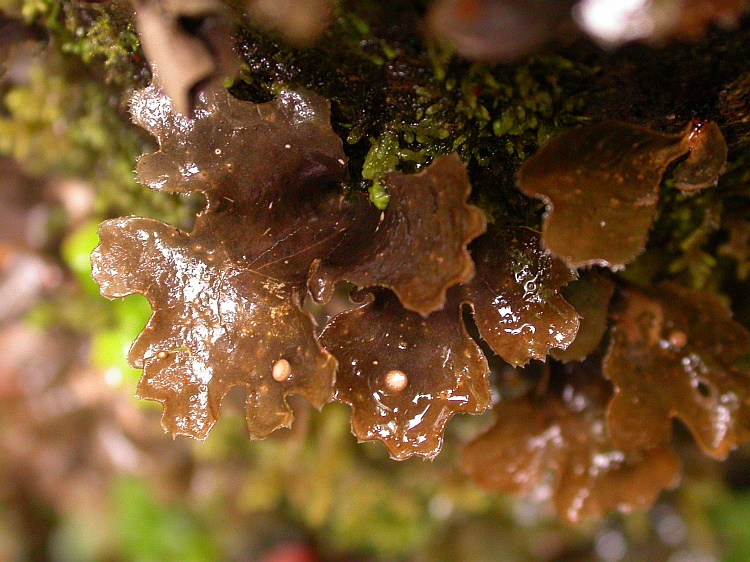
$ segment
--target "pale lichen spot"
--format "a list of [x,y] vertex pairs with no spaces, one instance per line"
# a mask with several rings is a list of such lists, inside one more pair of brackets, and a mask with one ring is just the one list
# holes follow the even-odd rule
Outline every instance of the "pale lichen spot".
[[393,369],[385,374],[385,386],[388,391],[396,393],[403,391],[406,387],[408,383],[408,376],[402,371]]
[[286,381],[290,376],[292,371],[290,363],[285,359],[281,359],[274,364],[272,370],[272,378],[277,381],[280,382]]

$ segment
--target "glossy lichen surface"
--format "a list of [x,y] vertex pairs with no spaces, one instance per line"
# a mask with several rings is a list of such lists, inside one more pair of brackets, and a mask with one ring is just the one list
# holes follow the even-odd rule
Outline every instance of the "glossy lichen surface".
[[611,346],[604,363],[604,374],[615,386],[617,394],[607,409],[608,424],[613,438],[621,447],[639,449],[658,446],[669,441],[672,433],[672,418],[678,418],[690,429],[696,440],[706,453],[721,459],[750,436],[750,373],[746,361],[750,347],[750,335],[744,327],[732,320],[730,312],[714,296],[669,285],[662,285],[644,294],[631,289],[625,293],[621,311],[616,315]]
[[[374,231],[357,230],[342,245],[342,250],[315,263],[309,284],[313,297],[320,302],[327,302],[337,281],[345,280],[360,286],[380,285],[394,290],[405,308],[425,315],[444,306],[447,287],[469,281],[474,275],[474,266],[467,249],[469,243],[484,232],[486,225],[484,214],[477,208],[466,203],[472,189],[467,173],[459,158],[455,154],[438,158],[419,174],[407,175],[397,172],[390,173],[382,180],[394,202],[382,212]],[[365,243],[354,236],[362,236],[372,238]]]
[[659,185],[669,164],[686,155],[687,159],[680,163],[674,171],[674,184],[683,191],[697,191],[716,184],[726,165],[727,147],[716,123],[690,126],[681,135],[666,135],[622,122],[606,122],[563,133],[553,139],[523,165],[519,173],[519,187],[525,194],[543,199],[548,206],[543,228],[543,238],[546,248],[573,266],[600,265],[618,269],[633,260],[645,247],[649,230],[654,220],[659,199]]
[[406,307],[425,315],[443,306],[446,289],[474,275],[466,245],[486,228],[482,212],[465,202],[471,189],[460,160],[448,157],[435,162],[403,192],[397,189],[400,173],[390,177],[397,199],[382,213],[372,206],[363,194],[346,190],[346,160],[340,139],[331,131],[328,105],[322,98],[307,92],[284,91],[272,102],[258,105],[233,99],[220,85],[202,94],[192,119],[174,111],[168,98],[154,86],[136,93],[130,105],[135,121],[155,135],[161,150],[141,157],[137,169],[140,181],[154,189],[174,193],[202,192],[208,203],[189,234],[152,219],[115,219],[102,224],[101,243],[92,256],[93,274],[105,296],[112,298],[140,292],[148,298],[155,312],[130,352],[131,365],[145,369],[138,395],[164,403],[163,424],[173,433],[205,438],[218,417],[222,399],[232,386],[246,386],[248,423],[252,437],[261,438],[277,428],[290,425],[292,416],[286,395],[300,393],[319,408],[332,397],[336,360],[318,344],[312,319],[301,309],[308,282],[314,280],[324,301],[337,279],[390,287]]
[[550,354],[554,358],[564,362],[583,360],[598,349],[607,330],[609,317],[609,305],[616,287],[614,282],[595,270],[583,271],[580,278],[567,285],[562,292],[565,298],[574,308],[580,317],[580,325],[574,341],[566,349],[553,349]]
[[556,365],[550,376],[550,388],[513,400],[500,403],[495,408],[495,425],[464,448],[462,463],[464,470],[482,486],[490,489],[541,498],[551,498],[560,517],[574,523],[585,519],[600,517],[613,510],[626,510],[651,506],[660,491],[678,484],[680,463],[674,452],[664,446],[625,453],[610,439],[605,421],[606,405],[611,395],[611,387],[602,379],[595,357],[585,363],[572,363],[563,369]]
[[453,414],[463,412],[480,413],[490,405],[490,398],[487,363],[479,347],[468,335],[461,321],[461,307],[454,288],[449,294],[448,302],[444,309],[424,318],[415,313],[404,310],[394,296],[384,292],[368,295],[363,305],[332,318],[321,337],[322,344],[340,360],[336,383],[336,399],[352,406],[352,430],[360,440],[382,440],[393,457],[399,460],[415,454],[431,458],[437,454],[442,444],[445,425]]
[[[156,312],[129,354],[132,365],[145,368],[138,394],[165,403],[164,425],[173,433],[205,437],[217,418],[223,396],[233,385],[246,384],[250,434],[259,438],[291,422],[291,412],[283,397],[298,391],[320,408],[331,396],[336,361],[321,349],[313,334],[313,321],[301,309],[304,279],[294,258],[305,259],[304,250],[319,243],[318,233],[306,227],[305,214],[300,214],[298,223],[288,222],[284,247],[268,234],[276,228],[272,220],[288,219],[298,212],[279,203],[273,212],[275,176],[273,152],[304,176],[313,176],[309,183],[297,182],[298,189],[321,189],[317,176],[328,172],[332,182],[342,177],[345,163],[340,152],[340,141],[331,132],[326,137],[327,107],[322,100],[291,94],[264,108],[244,107],[219,91],[204,103],[204,116],[191,121],[173,113],[168,99],[152,88],[133,99],[133,114],[158,137],[163,150],[140,160],[138,170],[142,182],[166,191],[205,192],[209,208],[200,217],[190,235],[160,222],[147,219],[115,219],[102,226],[101,243],[93,257],[93,273],[105,295],[113,297],[139,292],[147,296]],[[232,149],[246,151],[246,158],[235,160],[228,145],[210,135],[216,113],[223,117],[216,128],[235,139]],[[234,244],[222,234],[232,232],[243,219],[257,230]],[[280,382],[272,376],[274,365],[283,360],[291,365],[292,373]],[[254,170],[242,178],[257,189],[248,189],[231,181],[244,171]],[[307,150],[299,146],[312,137],[318,142]],[[265,146],[263,138],[274,137],[276,144]],[[335,245],[336,222],[329,237]],[[260,161],[272,164],[265,173]],[[169,159],[176,151],[179,164]],[[211,183],[217,175],[225,181]],[[271,328],[283,324],[284,330]]]
[[532,359],[543,360],[552,348],[566,349],[573,341],[579,328],[579,318],[575,310],[560,294],[561,289],[575,278],[575,273],[562,262],[543,251],[538,233],[528,228],[494,228],[472,245],[472,255],[478,272],[472,281],[462,286],[462,300],[471,306],[475,323],[482,339],[504,360],[514,366],[524,365]]
[[[490,405],[489,370],[485,355],[469,335],[469,327],[465,325],[462,307],[469,306],[479,335],[494,353],[513,365],[524,365],[533,358],[542,359],[553,348],[565,348],[574,340],[578,327],[578,315],[558,292],[574,276],[560,261],[542,253],[537,232],[524,228],[493,228],[470,247],[477,270],[473,279],[449,290],[445,308],[424,318],[404,310],[392,296],[386,293],[373,294],[359,307],[335,316],[326,327],[321,337],[323,344],[340,362],[336,385],[336,399],[352,406],[352,430],[362,440],[382,439],[394,458],[404,458],[413,454],[433,457],[440,449],[445,424],[455,412],[479,413]],[[405,383],[403,388],[388,383],[395,376]]]

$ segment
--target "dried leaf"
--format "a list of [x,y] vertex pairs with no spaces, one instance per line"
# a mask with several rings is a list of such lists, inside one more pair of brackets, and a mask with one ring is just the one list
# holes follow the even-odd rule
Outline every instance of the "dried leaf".
[[564,372],[553,373],[553,388],[541,396],[531,395],[498,404],[494,409],[497,417],[493,427],[466,447],[462,457],[462,467],[481,487],[500,492],[528,495],[541,499],[551,498],[560,517],[573,524],[585,519],[602,517],[612,510],[626,511],[649,508],[661,490],[678,484],[679,462],[671,448],[662,447],[631,454],[618,450],[608,437],[604,421],[604,409],[612,388],[601,378],[595,361],[567,365]]
[[611,346],[604,363],[604,373],[615,385],[616,393],[608,409],[607,418],[613,441],[623,448],[629,450],[657,447],[670,441],[672,432],[672,418],[678,418],[689,428],[704,451],[721,460],[733,449],[750,438],[750,372],[746,363],[750,352],[750,335],[745,328],[732,320],[730,311],[713,296],[665,284],[652,293],[641,293],[631,289],[625,292],[624,308],[615,321]]
[[527,228],[513,228],[505,230],[494,228],[471,246],[476,269],[475,279],[461,287],[462,299],[471,305],[480,335],[501,358],[515,366],[525,364],[532,358],[543,360],[551,348],[565,348],[573,342],[579,326],[578,314],[559,293],[560,289],[577,276],[560,261],[544,252],[540,247],[539,234]]
[[546,248],[575,267],[599,265],[617,269],[634,259],[644,248],[657,206],[660,182],[669,164],[690,152],[689,158],[676,169],[676,183],[681,189],[693,191],[714,184],[726,164],[726,146],[719,130],[714,123],[693,124],[681,135],[666,135],[626,123],[610,121],[565,132],[552,140],[524,164],[519,173],[519,188],[527,195],[540,198],[549,206],[543,228],[543,241]]
[[474,276],[474,267],[466,245],[485,231],[486,221],[482,212],[477,207],[465,203],[472,189],[464,166],[456,154],[437,158],[422,173],[411,175],[394,172],[386,175],[381,182],[389,190],[390,202],[373,233],[364,233],[366,243],[359,242],[359,253],[354,253],[355,245],[347,243],[346,252],[336,256],[328,256],[325,263],[317,264],[311,280],[311,292],[318,302],[325,302],[329,299],[336,281],[347,280],[361,287],[376,285],[390,288],[396,293],[405,308],[425,315],[443,307],[447,288],[468,281]]
[[[196,89],[207,84],[213,78],[223,78],[232,74],[236,69],[237,63],[231,47],[231,26],[225,17],[223,4],[216,0],[147,0],[135,4],[136,27],[146,56],[150,64],[156,80],[171,99],[177,111],[184,115],[189,115]],[[184,25],[185,20],[190,20],[191,28]]]
[[324,345],[340,362],[336,383],[336,399],[352,407],[352,430],[361,441],[380,440],[386,445],[392,457],[400,460],[416,454],[432,459],[439,451],[442,444],[445,425],[455,413],[478,413],[486,409],[490,403],[487,363],[477,345],[468,335],[461,322],[461,308],[454,289],[445,308],[426,317],[404,310],[391,292],[379,291],[374,295],[368,294],[361,306],[334,316],[319,338]]
[[555,359],[565,362],[583,359],[596,351],[607,329],[609,304],[614,292],[615,287],[614,283],[604,276],[593,271],[588,271],[583,273],[580,279],[574,281],[562,289],[563,297],[575,308],[580,317],[580,326],[574,341],[565,349],[551,349],[551,354]]

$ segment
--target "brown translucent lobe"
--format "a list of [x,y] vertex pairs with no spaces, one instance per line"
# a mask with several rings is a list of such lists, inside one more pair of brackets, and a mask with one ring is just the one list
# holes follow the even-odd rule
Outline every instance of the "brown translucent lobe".
[[543,240],[546,248],[575,267],[594,264],[618,268],[634,259],[644,248],[656,209],[662,177],[669,164],[691,151],[691,155],[679,170],[678,184],[683,189],[698,189],[715,183],[726,162],[726,146],[716,124],[693,125],[680,135],[666,135],[623,122],[610,121],[565,132],[553,139],[526,162],[519,172],[519,188],[527,195],[543,199],[549,205],[543,228]]
[[431,4],[426,20],[429,31],[438,41],[449,43],[457,53],[467,58],[499,62],[511,62],[537,49],[555,36],[558,28],[569,20],[569,4],[558,0],[514,0],[501,2],[494,0],[439,0]]
[[492,428],[464,448],[461,467],[481,486],[490,490],[539,498],[551,498],[560,517],[572,523],[603,516],[612,510],[626,511],[649,508],[661,490],[678,484],[679,462],[671,448],[662,447],[627,455],[618,449],[609,439],[604,421],[604,409],[612,388],[598,373],[594,362],[568,364],[565,373],[553,373],[552,388],[542,396],[530,395],[494,406],[496,421]]
[[[380,440],[385,444],[394,459],[403,459],[416,454],[432,459],[441,449],[445,424],[454,413],[479,413],[490,405],[487,364],[479,348],[468,335],[461,322],[461,309],[455,298],[450,298],[444,309],[434,312],[426,318],[404,309],[389,291],[378,291],[375,296],[369,294],[364,303],[358,307],[335,316],[326,327],[320,337],[323,346],[339,360],[339,369],[336,381],[336,400],[352,406],[352,430],[361,441]],[[404,389],[389,389],[388,378],[395,371],[404,374],[407,381]]]
[[[209,205],[197,218],[192,233],[186,234],[155,220],[125,219],[105,222],[101,231],[102,243],[92,256],[95,277],[106,297],[142,292],[150,299],[155,314],[129,354],[132,365],[145,369],[138,394],[164,403],[164,424],[173,432],[204,438],[218,416],[221,399],[231,386],[244,385],[248,391],[248,423],[252,437],[261,437],[292,420],[284,396],[299,392],[318,407],[331,397],[335,360],[318,346],[311,318],[299,308],[312,263],[324,268],[329,261],[358,283],[391,285],[407,304],[425,313],[442,306],[446,287],[467,279],[474,270],[465,245],[484,230],[484,219],[479,210],[465,203],[470,188],[463,165],[453,156],[434,163],[431,172],[395,181],[411,188],[393,205],[393,211],[382,217],[364,194],[345,192],[346,163],[341,140],[332,132],[327,100],[308,92],[283,92],[272,102],[258,105],[237,100],[216,85],[199,94],[192,120],[175,113],[168,98],[152,86],[135,94],[131,103],[134,120],[157,137],[161,150],[141,158],[137,170],[140,180],[151,188],[178,193],[204,192]],[[278,363],[277,375],[291,369],[290,377],[270,377]]]
[[391,194],[391,204],[382,216],[362,193],[345,194],[342,185],[348,174],[341,140],[331,131],[328,101],[308,92],[282,92],[274,101],[258,105],[233,99],[225,90],[214,89],[201,94],[193,121],[172,113],[169,100],[152,87],[134,95],[132,106],[135,121],[155,135],[160,142],[160,151],[141,158],[137,169],[140,180],[151,188],[182,193],[202,191],[208,199],[207,211],[198,216],[193,236],[221,240],[231,260],[274,278],[297,282],[306,280],[311,262],[315,261],[317,272],[310,284],[317,299],[326,301],[336,280],[345,279],[362,286],[382,285],[393,289],[407,308],[426,314],[442,306],[447,287],[470,279],[474,269],[465,246],[484,231],[485,221],[480,210],[466,203],[471,187],[464,167],[456,155],[439,158],[424,173],[408,176],[396,173],[384,179]]
[[575,338],[579,324],[578,314],[558,292],[577,275],[559,260],[541,250],[538,233],[528,228],[511,228],[504,230],[493,227],[487,234],[476,241],[471,249],[476,269],[474,280],[460,287],[462,299],[471,305],[475,322],[481,336],[499,356],[514,366],[525,364],[532,358],[543,360],[551,348],[566,348]]
[[258,105],[237,100],[220,88],[200,94],[193,121],[171,113],[170,101],[152,86],[134,95],[132,106],[135,121],[155,135],[160,142],[160,151],[141,157],[137,170],[140,182],[155,189],[182,193],[203,192],[208,200],[208,209],[197,218],[193,235],[220,240],[231,259],[273,277],[304,282],[310,262],[315,258],[324,256],[339,244],[343,232],[356,215],[369,224],[376,224],[377,214],[361,196],[344,201],[341,184],[348,175],[341,141],[332,131],[327,100],[308,92],[283,92],[272,102]]
[[584,271],[578,280],[573,281],[562,290],[563,297],[574,307],[580,317],[580,325],[574,341],[565,349],[553,349],[550,354],[556,359],[566,362],[584,359],[597,349],[607,329],[609,304],[613,295],[615,287],[614,283],[602,275],[594,271]]
[[[138,166],[139,179],[150,187],[179,193],[204,192],[209,203],[189,235],[159,222],[142,219],[109,220],[101,229],[102,243],[93,256],[94,272],[103,294],[109,298],[137,292],[148,296],[155,314],[129,353],[132,365],[145,369],[138,395],[164,403],[164,424],[172,433],[204,438],[218,417],[221,400],[230,387],[243,384],[247,389],[248,425],[252,436],[258,438],[292,421],[284,396],[299,392],[319,407],[331,398],[336,361],[317,344],[312,319],[299,308],[310,262],[332,250],[364,198],[344,200],[341,185],[347,170],[341,140],[331,131],[327,101],[310,93],[283,92],[272,103],[257,105],[233,99],[225,90],[214,88],[200,94],[192,120],[173,112],[170,101],[153,86],[135,94],[131,105],[135,121],[154,134],[160,142],[160,151],[142,158]],[[290,364],[291,377],[278,382],[270,376],[274,365],[283,359]]]
[[[445,308],[426,317],[404,310],[391,292],[379,291],[359,307],[336,316],[326,327],[320,341],[340,362],[336,385],[337,399],[352,406],[352,425],[355,434],[362,440],[378,439],[384,442],[394,458],[405,458],[414,454],[433,457],[441,447],[444,424],[454,412],[480,412],[488,406],[487,363],[480,350],[467,335],[460,309],[461,303],[470,304],[480,334],[498,355],[514,365],[525,364],[532,358],[544,359],[551,347],[565,348],[575,337],[579,321],[575,310],[560,296],[559,289],[576,277],[575,273],[557,259],[544,253],[540,246],[538,233],[526,228],[492,229],[472,244],[472,255],[476,264],[476,274],[471,281],[450,290]],[[410,384],[399,392],[388,391],[387,374],[395,371],[405,374]]]
[[[238,209],[248,209],[259,215],[284,192],[293,198],[306,190],[298,175],[315,175],[317,165],[336,162],[334,178],[344,178],[346,169],[342,141],[330,128],[330,109],[326,99],[307,91],[283,91],[271,102],[258,104],[237,100],[226,89],[215,86],[199,94],[192,120],[174,112],[171,101],[154,85],[135,92],[131,100],[131,112],[134,122],[156,137],[161,150],[143,156],[138,163],[137,172],[142,183],[155,190],[183,193],[204,192],[211,203],[218,204],[227,196],[239,204]],[[284,179],[296,180],[284,186]]]
[[342,246],[342,251],[329,257],[315,268],[310,284],[312,294],[319,302],[326,302],[331,296],[335,282],[347,280],[361,287],[377,285],[390,288],[396,293],[405,308],[426,315],[443,307],[447,288],[470,280],[475,271],[466,245],[485,231],[486,223],[483,213],[476,207],[467,203],[471,188],[465,167],[456,154],[436,158],[422,173],[410,175],[394,172],[387,175],[382,181],[390,196],[389,206],[383,213],[374,231],[359,232],[359,240]]
[[698,191],[716,185],[719,177],[725,170],[727,162],[728,150],[725,140],[717,124],[713,122],[695,123],[690,129],[685,138],[689,151],[688,158],[677,166],[672,175],[675,187],[686,192]]
[[[104,296],[114,298],[136,293],[145,294],[155,312],[129,352],[129,360],[132,366],[145,369],[137,390],[140,397],[161,402],[164,406],[163,426],[173,434],[204,439],[217,419],[223,397],[232,386],[241,385],[247,389],[248,427],[253,438],[263,438],[274,430],[291,423],[292,414],[285,397],[299,393],[319,408],[332,397],[336,361],[316,342],[312,320],[300,307],[303,285],[277,282],[235,265],[218,244],[212,247],[196,244],[190,235],[157,221],[141,218],[125,218],[104,222],[100,231],[101,242],[92,256],[92,270]],[[291,366],[291,375],[284,381],[273,380],[273,366],[282,359]]]
[[616,392],[608,410],[608,424],[613,440],[627,450],[658,446],[671,440],[672,418],[678,418],[689,428],[704,451],[721,460],[733,449],[750,438],[750,375],[746,361],[750,354],[750,333],[732,319],[729,310],[713,296],[665,284],[652,293],[646,294],[630,290],[625,293],[624,307],[615,322],[612,343],[604,364],[604,374],[615,384]]

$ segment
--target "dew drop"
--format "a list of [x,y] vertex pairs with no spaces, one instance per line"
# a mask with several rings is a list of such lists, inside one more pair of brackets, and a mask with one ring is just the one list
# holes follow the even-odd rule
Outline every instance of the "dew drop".
[[291,373],[291,366],[289,362],[285,359],[281,359],[274,364],[272,370],[272,378],[278,382],[282,382],[286,380],[290,377]]

